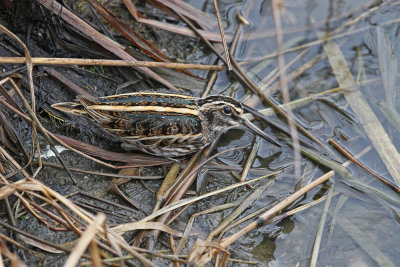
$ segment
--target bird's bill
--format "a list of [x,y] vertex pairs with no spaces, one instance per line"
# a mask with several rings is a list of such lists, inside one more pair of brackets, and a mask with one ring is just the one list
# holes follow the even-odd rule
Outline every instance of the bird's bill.
[[281,146],[277,143],[270,137],[256,126],[249,121],[248,119],[244,118],[242,120],[243,125],[249,130],[253,133],[259,136],[269,142],[279,147]]

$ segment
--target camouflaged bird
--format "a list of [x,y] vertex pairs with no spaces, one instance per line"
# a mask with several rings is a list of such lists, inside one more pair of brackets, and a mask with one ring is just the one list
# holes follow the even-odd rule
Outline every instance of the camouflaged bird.
[[77,95],[77,102],[65,102],[52,105],[53,108],[69,113],[85,117],[96,122],[108,131],[120,137],[123,147],[128,150],[138,150],[149,154],[166,157],[177,157],[193,153],[205,147],[227,130],[244,126],[249,130],[274,144],[279,146],[272,139],[243,116],[244,111],[241,103],[231,97],[223,96],[210,96],[203,98],[198,98],[182,94],[154,92],[136,92],[96,98],[89,98]]

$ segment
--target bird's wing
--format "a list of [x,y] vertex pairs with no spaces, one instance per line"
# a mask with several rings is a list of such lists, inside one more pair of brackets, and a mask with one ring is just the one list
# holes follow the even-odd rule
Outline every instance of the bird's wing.
[[102,126],[112,132],[121,137],[124,141],[132,143],[135,142],[144,142],[147,144],[159,143],[163,142],[164,145],[170,145],[174,142],[182,143],[185,142],[190,143],[198,141],[202,138],[202,127],[200,121],[189,117],[189,118],[184,117],[176,118],[176,116],[162,116],[155,114],[145,114],[133,116],[131,113],[128,120],[128,118],[113,119],[101,122]]

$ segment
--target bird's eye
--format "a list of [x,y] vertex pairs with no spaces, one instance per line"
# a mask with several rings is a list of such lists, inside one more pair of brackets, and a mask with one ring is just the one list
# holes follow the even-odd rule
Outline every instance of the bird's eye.
[[232,114],[232,110],[231,107],[227,106],[225,106],[223,110],[223,112],[227,115],[231,115]]

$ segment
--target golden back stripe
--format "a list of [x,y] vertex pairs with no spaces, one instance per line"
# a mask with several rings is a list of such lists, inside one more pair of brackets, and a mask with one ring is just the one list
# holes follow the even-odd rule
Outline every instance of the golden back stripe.
[[87,108],[93,110],[104,110],[122,112],[158,112],[162,113],[164,112],[169,113],[173,113],[187,115],[192,115],[197,116],[199,115],[199,111],[194,109],[186,108],[175,108],[171,107],[153,106],[115,106],[95,105],[91,105]]
[[191,100],[193,100],[196,98],[192,96],[178,94],[170,93],[151,92],[132,92],[134,93],[129,93],[114,95],[110,96],[100,97],[102,99],[110,99],[114,98],[130,96],[141,95],[146,96],[151,95],[149,96],[153,95],[156,97],[160,97],[164,96],[169,97],[173,97]]

